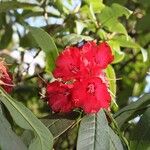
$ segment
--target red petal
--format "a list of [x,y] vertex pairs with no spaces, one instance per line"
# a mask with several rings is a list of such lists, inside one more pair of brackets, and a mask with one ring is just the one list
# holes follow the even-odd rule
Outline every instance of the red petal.
[[73,100],[75,104],[76,107],[80,107],[81,108],[87,113],[91,113],[98,112],[101,108],[105,108],[107,109],[109,107],[111,99],[110,95],[107,89],[107,86],[103,83],[101,79],[96,77],[94,77],[92,78],[86,79],[81,81],[77,81],[74,86],[73,91]]
[[52,109],[53,111],[58,112],[70,112],[74,107],[72,100],[71,93],[72,86],[71,85],[67,85],[57,81],[56,81],[52,83],[50,83],[48,84],[46,89],[47,93],[47,97],[48,103]]
[[112,52],[110,46],[105,42],[103,42],[99,44],[98,47],[96,57],[96,63],[98,63],[102,69],[105,69],[107,66],[108,65],[114,60],[114,55],[113,57]]
[[66,81],[69,80],[77,79],[84,75],[86,71],[86,69],[83,65],[83,63],[80,56],[80,52],[79,49],[74,47],[70,47],[70,48],[65,49],[59,56],[56,62],[56,68],[53,73],[55,78],[61,78]]

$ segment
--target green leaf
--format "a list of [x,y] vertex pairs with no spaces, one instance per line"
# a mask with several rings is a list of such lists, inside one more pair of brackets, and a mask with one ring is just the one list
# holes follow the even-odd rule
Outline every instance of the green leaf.
[[58,50],[51,36],[46,32],[43,29],[34,27],[29,27],[29,30],[32,35],[34,39],[42,50],[45,52],[46,58],[46,70],[49,72],[53,71],[55,65],[55,61],[58,55]]
[[148,52],[143,48],[141,48],[141,50],[143,58],[143,62],[146,62],[148,58]]
[[142,113],[142,112],[148,105],[149,103],[150,105],[150,94],[144,94],[143,96],[139,98],[136,102],[133,102],[129,105],[123,108],[116,113],[115,112],[114,117],[117,122],[119,127],[122,128],[123,128],[123,127],[127,121],[131,120],[133,118]]
[[82,41],[83,40],[90,41],[94,39],[90,38],[92,37],[86,36],[75,34],[70,34],[65,36],[64,35],[63,39],[62,39],[65,46],[70,45],[72,45],[77,44],[77,43]]
[[20,46],[24,47],[25,48],[33,48],[38,47],[38,44],[33,37],[30,31],[29,33],[25,35],[21,38],[20,39]]
[[107,38],[107,32],[102,29],[99,29],[97,32],[97,34],[100,38],[101,39],[105,41]]
[[102,149],[107,150],[123,150],[123,147],[121,142],[119,138],[109,126],[104,112],[103,110],[102,110],[97,113],[98,114],[93,114],[85,116],[81,121],[81,122],[78,135],[77,145],[77,149],[82,150],[98,150]]
[[101,11],[105,6],[103,3],[103,0],[91,0],[93,1],[89,0],[83,0],[90,6],[91,5],[93,9],[94,13],[100,13]]
[[115,72],[112,66],[110,64],[105,71],[106,73],[107,78],[109,82],[109,87],[111,92],[115,97],[116,93],[116,77]]
[[112,62],[113,64],[118,63],[124,59],[125,53],[120,50],[120,46],[118,42],[117,41],[109,40],[108,42],[110,46],[112,49],[112,50],[114,57],[114,61]]
[[8,25],[5,25],[5,31],[0,40],[0,49],[2,49],[7,48],[12,39],[13,29],[12,31],[12,27],[9,23]]
[[144,113],[141,118],[140,120],[132,131],[131,133],[130,142],[130,146],[132,150],[149,150],[150,148],[150,140],[149,136],[150,126],[150,108],[148,108]]
[[26,3],[22,3],[15,1],[7,1],[5,2],[0,2],[0,14],[2,12],[6,12],[10,10],[14,10],[19,8],[28,9],[32,9],[38,6],[36,4]]
[[80,21],[76,21],[76,26],[77,34],[81,34],[83,30],[86,26],[83,22]]
[[105,71],[107,78],[109,82],[109,90],[111,91],[109,91],[111,95],[112,99],[111,103],[111,107],[115,113],[118,109],[118,105],[116,103],[116,99],[115,101],[116,97],[116,77],[115,72],[112,66],[110,64]]
[[142,48],[138,45],[140,44],[138,44],[134,41],[132,41],[134,40],[130,38],[132,37],[127,36],[129,37],[127,37],[123,35],[118,35],[120,36],[115,36],[110,40],[116,42],[122,47],[125,47],[137,49],[141,49]]
[[29,147],[29,150],[45,150],[52,149],[53,141],[53,139],[52,135],[48,129],[44,126],[44,124],[37,119],[34,114],[21,103],[13,99],[1,89],[0,90],[0,99],[5,106],[6,106],[10,113],[13,119],[16,123],[17,124],[21,127],[25,129],[30,130],[34,132],[34,136],[35,136],[31,143]]
[[129,37],[127,37],[123,35],[118,35],[120,36],[115,36],[109,41],[111,46],[111,43],[113,47],[113,43],[115,43],[119,45],[121,47],[125,47],[132,48],[136,50],[140,50],[142,54],[144,63],[147,59],[148,57],[147,51],[144,49],[138,44],[134,41],[133,40],[132,38],[128,36]]
[[100,21],[102,28],[103,26],[106,27],[109,31],[113,32],[122,33],[126,35],[127,37],[127,32],[125,28],[118,20],[118,18],[124,15],[125,15],[127,19],[131,14],[131,11],[124,7],[118,4],[114,4],[110,7],[105,7],[102,11],[99,16],[99,23]]
[[0,146],[2,150],[27,150],[27,147],[25,145],[17,135],[13,132],[9,123],[5,117],[4,116],[2,112],[1,107],[0,108]]
[[76,119],[79,117],[79,113],[73,112],[75,113],[71,113],[65,116],[63,115],[59,115],[55,114],[51,116],[47,116],[46,118],[41,119],[41,120],[49,130],[50,130],[54,137],[55,138],[59,137],[61,135],[74,125],[76,123]]

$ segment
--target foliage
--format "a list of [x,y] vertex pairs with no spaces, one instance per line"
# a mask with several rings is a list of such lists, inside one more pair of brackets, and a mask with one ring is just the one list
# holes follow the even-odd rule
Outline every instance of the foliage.
[[[75,1],[71,0],[67,0],[63,1],[59,0],[36,0],[32,1],[26,0],[2,0],[0,3],[0,57],[4,58],[8,65],[10,71],[13,75],[15,86],[11,96],[7,94],[0,88],[0,149],[4,150],[17,149],[37,149],[42,150],[53,149],[91,149],[95,150],[100,147],[103,149],[119,149],[144,150],[149,149],[150,145],[149,136],[149,121],[150,115],[149,111],[150,95],[144,93],[146,82],[145,78],[149,76],[150,56],[150,35],[149,30],[150,22],[149,18],[150,14],[150,0],[104,0],[79,0]],[[98,41],[107,41],[111,47],[115,58],[112,64],[105,71],[109,81],[112,100],[111,109],[111,113],[101,109],[97,114],[85,115],[80,111],[76,110],[70,114],[54,114],[41,97],[44,93],[45,82],[53,79],[52,72],[55,66],[55,61],[62,49],[69,45],[76,45],[84,40],[89,41],[93,40]],[[141,121],[136,121],[137,116]],[[132,101],[136,98],[136,102]],[[150,92],[149,88],[147,92]]]

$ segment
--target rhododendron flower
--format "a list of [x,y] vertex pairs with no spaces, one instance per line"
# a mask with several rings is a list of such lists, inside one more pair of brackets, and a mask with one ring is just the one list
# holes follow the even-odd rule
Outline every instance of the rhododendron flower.
[[12,81],[12,77],[11,76],[8,72],[5,66],[3,61],[0,61],[0,85],[6,92],[10,93],[12,90],[13,85]]
[[[64,50],[59,56],[56,61],[56,67],[53,73],[55,78],[61,78],[63,84],[57,81],[48,84],[47,89],[47,96],[48,102],[54,112],[68,112],[76,108],[82,108],[85,113],[93,113],[97,112],[102,108],[108,109],[110,105],[111,97],[108,91],[109,86],[104,70],[113,61],[114,57],[112,54],[111,49],[107,43],[103,42],[97,45],[94,41],[90,41],[79,47],[69,47]],[[66,84],[70,82],[71,84]]]
[[79,107],[83,109],[85,113],[93,113],[98,112],[101,108],[105,108],[108,109],[110,104],[111,98],[111,97],[107,89],[107,87],[105,83],[103,83],[101,79],[96,77],[92,77],[94,78],[87,79],[80,81],[76,81],[74,85],[73,92],[73,99],[75,106],[75,107]]
[[72,97],[71,90],[73,86],[70,84],[67,85],[57,81],[54,82],[50,83],[47,84],[47,86],[46,91],[48,103],[50,107],[51,107],[53,111],[58,112],[62,112],[67,113],[65,112],[70,112],[74,107],[72,100]]

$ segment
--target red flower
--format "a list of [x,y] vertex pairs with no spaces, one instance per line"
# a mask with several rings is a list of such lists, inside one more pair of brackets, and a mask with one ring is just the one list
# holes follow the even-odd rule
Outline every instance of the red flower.
[[81,47],[79,48],[75,47],[71,47],[67,48],[61,53],[57,59],[56,64],[56,68],[53,73],[55,78],[61,78],[66,81],[69,80],[80,79],[91,76],[99,76],[101,73],[103,71],[101,70],[106,68],[108,64],[110,64],[113,60],[114,58],[112,54],[111,49],[107,43],[106,42],[100,43],[98,46],[95,42],[91,41],[86,43]]
[[47,97],[48,103],[52,109],[53,111],[58,112],[70,112],[73,108],[74,106],[72,100],[71,90],[73,86],[70,84],[67,85],[57,81],[56,81],[52,83],[48,83],[46,90],[47,94]]
[[4,65],[3,61],[0,61],[0,85],[6,92],[10,93],[12,90],[13,85],[12,81],[12,77],[11,76],[8,72],[5,66]]
[[56,64],[56,68],[53,73],[55,78],[60,78],[64,81],[71,81],[73,85],[64,84],[56,81],[48,84],[47,89],[47,94],[48,102],[54,112],[68,112],[75,108],[79,107],[83,109],[87,113],[91,113],[98,112],[102,108],[108,109],[110,105],[111,98],[110,94],[107,89],[109,85],[103,70],[113,61],[114,57],[112,54],[111,49],[107,43],[103,42],[98,45],[92,41],[93,42],[86,42],[83,46],[79,47],[68,47],[61,53],[57,59]]
[[75,104],[75,107],[79,107],[83,109],[85,113],[93,113],[98,112],[101,108],[105,108],[108,109],[110,105],[111,98],[109,93],[107,89],[107,86],[103,83],[101,79],[96,77],[94,77],[92,78],[87,79],[80,81],[76,81],[74,85],[73,92],[73,100]]
[[55,78],[61,78],[66,81],[68,80],[72,80],[80,78],[82,75],[83,77],[85,73],[86,75],[87,70],[81,58],[80,51],[79,52],[78,48],[74,47],[68,47],[70,48],[66,48],[59,56],[56,61],[56,67],[53,73]]

